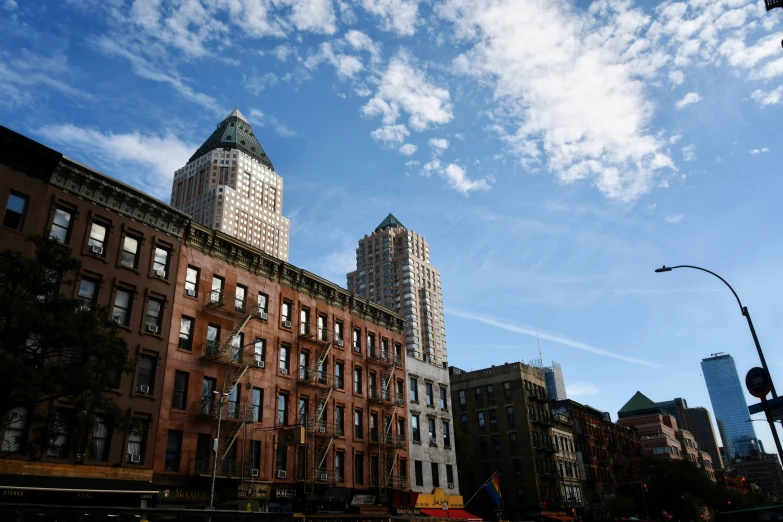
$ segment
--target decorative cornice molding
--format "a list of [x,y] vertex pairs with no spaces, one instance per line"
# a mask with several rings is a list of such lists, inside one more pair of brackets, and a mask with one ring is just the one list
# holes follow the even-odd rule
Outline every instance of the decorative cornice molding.
[[116,213],[121,217],[125,216],[181,239],[190,219],[187,215],[144,193],[64,157],[51,176],[50,183],[65,192],[72,193]]

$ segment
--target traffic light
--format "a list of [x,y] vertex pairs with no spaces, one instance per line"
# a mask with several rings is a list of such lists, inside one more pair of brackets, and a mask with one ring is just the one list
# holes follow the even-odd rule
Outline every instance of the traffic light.
[[643,488],[646,493],[648,490],[647,484],[645,483],[643,483]]

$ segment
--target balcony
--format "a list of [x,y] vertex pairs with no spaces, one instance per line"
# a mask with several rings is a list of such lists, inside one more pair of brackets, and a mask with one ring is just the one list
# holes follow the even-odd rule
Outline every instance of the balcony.
[[[249,478],[251,477],[251,469],[249,464],[244,464],[240,461],[233,459],[222,459],[218,458],[216,469],[216,476],[227,478],[239,478],[243,476]],[[196,457],[193,462],[193,473],[202,476],[210,476],[212,473],[213,457]]]
[[323,388],[342,388],[343,384],[342,380],[339,376],[320,370],[314,366],[307,368],[300,368],[298,374],[298,382],[302,384]]
[[401,365],[401,363],[398,364],[398,358],[394,355],[388,350],[383,350],[376,346],[368,347],[367,354],[369,362],[373,362],[377,364],[381,364],[385,366],[390,364]]
[[215,399],[211,397],[207,398],[203,396],[201,399],[197,400],[195,404],[196,412],[196,416],[202,418],[211,418],[213,419],[217,417],[217,412],[218,408]]
[[369,393],[368,397],[370,401],[378,402],[387,403],[393,402],[391,390],[375,386],[369,388]]
[[217,311],[232,315],[246,315],[249,310],[256,314],[257,310],[257,305],[246,297],[238,297],[233,293],[217,290],[212,290],[207,295],[207,301],[205,305],[205,309]]
[[228,347],[226,344],[222,343],[218,340],[209,340],[204,343],[204,348],[202,356],[203,359],[217,359],[225,355]]
[[297,332],[298,338],[309,340],[320,344],[325,345],[335,340],[334,333],[328,329],[323,327],[319,327],[317,323],[311,322],[300,322]]
[[226,406],[226,420],[231,421],[239,421],[248,422],[253,420],[253,410],[252,406],[232,402],[228,402]]
[[399,490],[408,490],[408,485],[406,477],[389,477],[387,480],[386,487],[390,489]]

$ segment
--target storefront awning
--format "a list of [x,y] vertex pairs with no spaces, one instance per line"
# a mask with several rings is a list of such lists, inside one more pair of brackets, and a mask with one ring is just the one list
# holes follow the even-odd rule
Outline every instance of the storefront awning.
[[562,515],[558,514],[556,515],[552,515],[544,514],[543,516],[548,519],[561,521],[564,522],[572,522],[574,521],[574,517],[566,515]]
[[449,509],[445,510],[440,508],[421,508],[421,513],[434,518],[444,518],[461,519],[476,522],[482,521],[483,519],[462,509]]
[[0,488],[3,492],[2,501],[26,504],[88,505],[97,506],[138,506],[141,500],[151,500],[157,496],[158,490],[148,482],[142,481],[46,476],[24,475],[0,475]]

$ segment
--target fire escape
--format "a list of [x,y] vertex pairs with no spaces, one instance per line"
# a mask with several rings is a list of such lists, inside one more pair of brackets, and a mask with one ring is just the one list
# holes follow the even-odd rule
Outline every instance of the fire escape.
[[328,454],[336,436],[342,436],[343,425],[328,420],[328,405],[333,390],[343,383],[337,382],[340,377],[328,372],[328,357],[334,344],[343,343],[338,339],[332,339],[333,335],[319,317],[318,325],[314,325],[304,321],[300,322],[298,334],[300,339],[314,343],[317,347],[310,365],[299,367],[298,384],[316,388],[321,393],[313,415],[306,418],[306,431],[305,452],[314,456],[312,463],[305,471],[305,486],[309,494],[314,494],[316,484],[325,484],[342,483],[345,479],[340,475],[340,471],[327,464]]
[[[221,422],[225,423],[228,434],[219,444],[217,451],[216,476],[239,477],[243,480],[252,478],[255,472],[251,472],[250,467],[245,465],[242,458],[236,458],[238,447],[237,438],[253,420],[252,394],[242,392],[241,382],[255,360],[247,355],[241,340],[242,331],[252,319],[262,318],[262,312],[258,312],[256,303],[248,301],[246,296],[229,293],[219,290],[213,290],[207,294],[206,311],[234,319],[233,329],[225,339],[215,338],[206,341],[202,359],[217,364],[226,364],[226,371],[221,388],[214,390],[223,404]],[[213,397],[202,397],[199,403],[199,416],[217,419],[220,408]],[[196,462],[196,473],[201,474],[211,474],[212,457]],[[243,435],[243,440],[248,441],[247,437]]]
[[388,488],[397,489],[406,487],[403,478],[395,479],[394,472],[398,458],[399,450],[405,446],[404,435],[395,436],[394,429],[396,411],[398,406],[402,404],[402,398],[393,393],[394,387],[394,371],[396,366],[401,366],[401,361],[398,356],[390,351],[388,341],[383,339],[380,348],[372,344],[368,345],[368,362],[380,369],[380,383],[370,383],[370,389],[369,400],[380,404],[384,409],[382,415],[381,426],[371,426],[371,440],[378,443],[379,464],[382,468],[378,470],[379,474],[378,487],[380,496],[385,496]]

